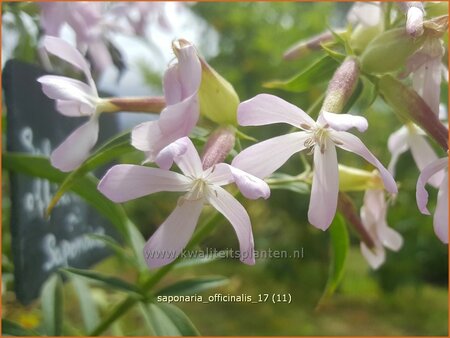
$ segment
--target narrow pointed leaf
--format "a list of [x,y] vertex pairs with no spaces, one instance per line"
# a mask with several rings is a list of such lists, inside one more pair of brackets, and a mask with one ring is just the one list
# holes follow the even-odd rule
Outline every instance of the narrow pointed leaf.
[[44,320],[44,324],[46,331],[47,335],[52,336],[58,336],[62,335],[63,319],[64,316],[63,311],[63,288],[61,278],[57,275],[52,275],[47,281],[44,285],[41,292],[42,309]]
[[228,283],[228,279],[220,276],[214,277],[201,277],[190,279],[183,280],[175,283],[164,288],[158,291],[156,295],[190,295],[198,293],[212,288],[216,288],[224,285]]
[[89,270],[84,270],[72,268],[66,268],[61,270],[63,271],[80,276],[87,278],[94,281],[118,290],[140,294],[140,290],[136,286],[125,281],[114,277],[108,276]]
[[267,82],[262,85],[266,88],[273,88],[282,89],[293,92],[302,92],[306,91],[320,83],[328,81],[332,76],[339,64],[336,60],[329,56],[324,56],[324,57],[315,62],[307,69],[287,80],[278,80]]
[[346,262],[349,246],[349,234],[344,219],[340,214],[337,213],[330,227],[331,253],[331,258],[328,279],[325,289],[317,307],[319,308],[328,299],[333,295],[344,275]]
[[83,279],[76,276],[72,276],[71,281],[78,299],[80,310],[83,320],[86,332],[89,332],[95,328],[99,324],[100,320],[98,310],[94,301],[92,297],[92,293],[87,284]]

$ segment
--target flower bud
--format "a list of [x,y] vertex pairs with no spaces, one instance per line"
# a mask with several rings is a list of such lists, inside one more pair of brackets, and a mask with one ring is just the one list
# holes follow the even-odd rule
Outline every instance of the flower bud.
[[385,75],[380,78],[378,86],[380,93],[384,100],[387,102],[402,121],[413,121],[424,130],[445,150],[447,151],[448,147],[448,130],[440,121],[438,117],[421,97],[412,89],[407,87],[402,83],[389,75]]
[[285,60],[295,60],[300,58],[306,55],[312,51],[314,51],[322,49],[321,44],[333,41],[334,39],[333,33],[328,31],[312,37],[306,40],[302,40],[298,42],[292,46],[282,55]]
[[202,160],[202,165],[204,170],[209,168],[216,164],[224,161],[226,157],[233,148],[235,143],[235,132],[233,128],[227,127],[218,127],[209,137],[203,151]]
[[381,24],[372,26],[360,25],[356,26],[351,35],[349,43],[354,52],[358,55],[364,51],[369,43],[377,36],[383,31],[383,25]]
[[350,98],[357,84],[359,75],[359,66],[355,58],[348,57],[335,72],[329,83],[323,105],[322,110],[329,112],[338,113],[342,112],[343,108]]
[[368,189],[383,189],[384,187],[383,182],[377,170],[368,171],[348,166],[340,165],[338,166],[339,174],[339,190],[344,192],[353,191],[364,191]]
[[413,37],[417,37],[422,35],[424,31],[423,24],[423,19],[424,13],[423,9],[420,8],[415,6],[413,6],[408,9],[407,15],[406,28],[407,33]]
[[396,71],[406,64],[407,58],[422,46],[425,40],[425,33],[418,38],[414,38],[409,35],[404,28],[399,28],[384,32],[373,40],[370,43],[362,55],[361,60],[361,66],[363,70],[368,73],[382,74]]
[[202,74],[201,85],[198,93],[200,104],[200,113],[209,119],[219,124],[237,125],[237,108],[240,102],[238,95],[231,84],[219,74],[204,60],[200,58],[202,69]]

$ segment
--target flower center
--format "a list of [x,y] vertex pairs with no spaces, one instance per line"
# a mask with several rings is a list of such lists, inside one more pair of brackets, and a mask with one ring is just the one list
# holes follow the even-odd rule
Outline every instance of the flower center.
[[326,149],[326,141],[328,137],[329,139],[328,129],[328,125],[324,125],[326,126],[318,126],[309,130],[308,132],[311,136],[306,139],[304,143],[305,147],[309,149],[308,154],[312,154],[314,151],[314,146],[316,145],[320,147],[321,154],[322,153],[324,153]]
[[193,180],[191,184],[191,188],[184,197],[185,197],[186,200],[190,200],[192,201],[201,199],[205,196],[207,188],[208,188],[208,183],[202,178],[198,178]]

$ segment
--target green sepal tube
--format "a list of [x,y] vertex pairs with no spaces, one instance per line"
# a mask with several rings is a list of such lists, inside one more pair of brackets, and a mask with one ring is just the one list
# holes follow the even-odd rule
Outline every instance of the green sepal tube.
[[407,32],[405,28],[399,28],[384,32],[371,41],[371,42],[361,56],[361,67],[364,72],[372,74],[383,74],[396,71],[406,65],[406,62],[409,57],[422,46],[426,38],[426,34],[416,38],[411,37]]
[[240,102],[238,95],[232,85],[211,67],[207,62],[200,58],[202,69],[202,76],[201,85],[198,94],[200,105],[200,113],[212,121],[221,125],[232,125],[237,126],[237,109]]

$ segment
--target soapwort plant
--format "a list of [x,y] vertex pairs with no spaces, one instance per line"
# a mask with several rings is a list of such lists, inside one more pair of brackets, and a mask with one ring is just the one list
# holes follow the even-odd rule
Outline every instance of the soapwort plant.
[[[55,3],[42,5],[42,24],[47,34],[57,35],[62,20],[76,27],[78,47],[83,45],[84,51],[55,36],[46,36],[40,41],[46,52],[73,66],[84,75],[85,82],[64,76],[46,75],[39,78],[44,94],[54,100],[57,111],[66,116],[88,116],[89,120],[70,135],[50,156],[48,170],[60,170],[67,173],[47,210],[49,216],[59,199],[86,176],[97,183],[96,207],[115,224],[124,240],[121,244],[105,237],[97,236],[136,271],[134,283],[94,271],[65,268],[61,272],[70,278],[85,277],[127,294],[84,332],[93,336],[105,333],[130,310],[138,308],[151,324],[159,317],[163,324],[151,327],[154,334],[198,334],[190,319],[174,305],[154,304],[155,295],[169,293],[178,288],[179,292],[189,292],[189,284],[201,290],[221,285],[222,279],[199,279],[161,287],[160,281],[173,269],[185,265],[202,263],[198,260],[187,262],[178,257],[182,251],[198,247],[224,216],[232,226],[239,243],[242,263],[258,265],[253,256],[254,245],[251,208],[246,209],[240,195],[251,200],[263,198],[270,207],[270,189],[293,190],[300,182],[304,188],[296,198],[310,200],[306,218],[311,225],[321,230],[333,232],[331,244],[333,256],[342,258],[330,268],[330,278],[320,304],[324,303],[342,280],[349,243],[348,227],[360,242],[361,253],[372,269],[378,269],[387,259],[385,248],[397,252],[405,244],[402,234],[390,220],[389,209],[398,207],[395,203],[396,196],[412,193],[403,190],[401,182],[395,181],[400,154],[410,150],[417,165],[417,204],[420,212],[427,214],[428,190],[438,190],[433,220],[437,241],[448,243],[448,123],[439,119],[441,82],[448,82],[443,58],[447,48],[443,38],[448,28],[448,16],[444,11],[430,16],[426,8],[434,4],[417,2],[393,3],[370,2],[355,4],[349,11],[345,26],[328,30],[307,40],[299,41],[286,51],[280,65],[312,55],[314,63],[286,81],[268,80],[255,97],[240,97],[231,83],[215,70],[203,57],[197,46],[183,37],[159,48],[173,48],[174,59],[165,70],[162,82],[164,97],[100,97],[90,69],[103,63],[91,58],[97,54],[96,46],[109,26],[101,25],[97,7],[90,11],[87,3],[72,10]],[[147,194],[181,193],[171,212],[148,239],[143,238],[120,204]],[[159,114],[156,119],[151,119],[95,148],[99,127],[98,116],[121,111]],[[376,100],[386,103],[397,118],[400,129],[392,134],[381,150],[363,141],[366,134],[378,134],[365,113]],[[307,92],[313,82],[327,82],[327,89],[312,107],[298,107],[283,98],[283,92]],[[262,141],[248,135],[259,126],[285,123],[293,127],[284,134]],[[94,169],[130,153],[141,155],[141,161],[113,165],[98,181],[89,173]],[[357,167],[348,166],[339,149],[356,154],[368,162]],[[293,177],[282,172],[284,164],[299,156],[303,164]],[[85,11],[90,25],[101,26],[101,32],[90,38],[89,26],[75,20],[78,14]],[[45,286],[59,295],[60,279]],[[391,163],[378,160],[388,151],[391,155]],[[52,12],[63,13],[53,22]],[[105,45],[101,41],[99,53],[105,53]],[[88,48],[91,63],[84,57]],[[64,331],[53,331],[48,334],[60,334]]]

